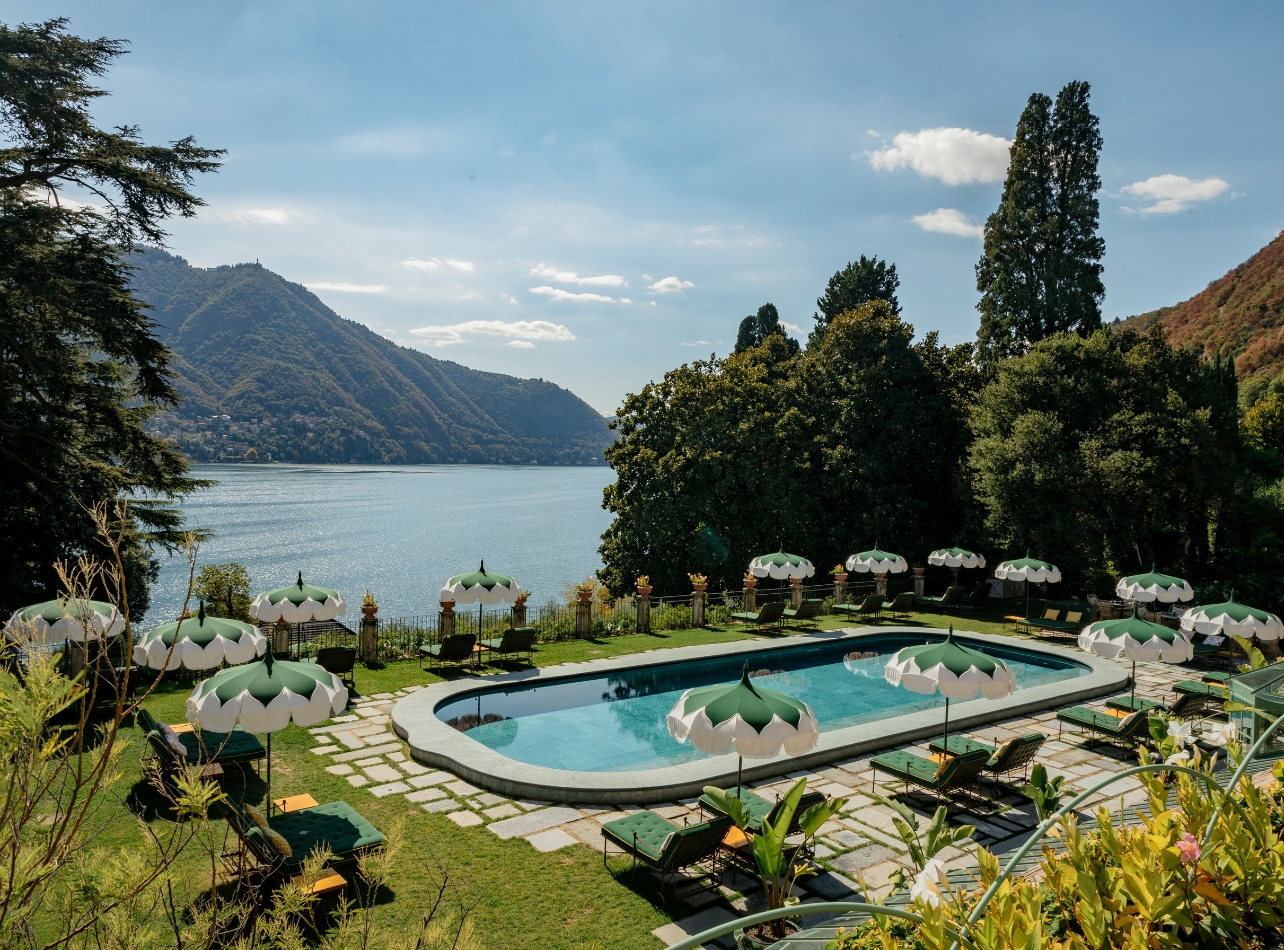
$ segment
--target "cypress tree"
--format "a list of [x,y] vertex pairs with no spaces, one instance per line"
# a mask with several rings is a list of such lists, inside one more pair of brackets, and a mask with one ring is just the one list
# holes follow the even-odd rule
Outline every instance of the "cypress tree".
[[1102,144],[1098,120],[1089,109],[1089,83],[1072,81],[1061,90],[1054,104],[1045,94],[1032,94],[1020,118],[1010,154],[1010,163],[999,208],[986,221],[984,252],[976,268],[981,323],[978,333],[980,361],[991,368],[996,361],[1025,352],[1031,344],[1059,332],[1089,333],[1101,326],[1103,240],[1097,234],[1100,207],[1095,193],[1099,190],[1098,160]]

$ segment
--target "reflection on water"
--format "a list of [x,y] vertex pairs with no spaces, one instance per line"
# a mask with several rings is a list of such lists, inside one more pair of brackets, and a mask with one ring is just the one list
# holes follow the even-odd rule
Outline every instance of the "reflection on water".
[[873,652],[861,652],[857,651],[846,654],[843,660],[844,666],[849,673],[868,678],[883,678],[884,660],[880,654]]

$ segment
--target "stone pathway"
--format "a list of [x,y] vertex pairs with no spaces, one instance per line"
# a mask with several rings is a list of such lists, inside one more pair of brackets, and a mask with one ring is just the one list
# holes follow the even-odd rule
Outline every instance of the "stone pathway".
[[[577,845],[602,849],[601,824],[642,810],[641,805],[612,808],[509,799],[480,789],[444,770],[433,770],[410,759],[406,746],[388,727],[392,704],[420,687],[363,697],[343,715],[310,730],[316,742],[313,752],[332,759],[326,770],[379,798],[396,794],[430,812],[441,813],[461,827],[482,826],[502,839],[523,838],[539,851],[550,852]],[[809,788],[849,800],[841,814],[821,828],[816,851],[818,875],[803,879],[797,891],[804,901],[843,900],[858,892],[878,897],[890,891],[889,880],[898,868],[909,866],[906,851],[892,824],[893,811],[876,798],[900,796],[903,783],[872,772],[866,755],[812,771],[794,771],[755,786],[754,792],[773,801],[801,777],[807,777]],[[1134,756],[1100,743],[1087,747],[1085,738],[1067,731],[1058,741],[1055,710],[968,730],[975,737],[992,745],[1031,731],[1048,735],[1038,757],[1052,775],[1064,775],[1071,794],[1137,762]],[[654,934],[667,945],[731,917],[765,909],[757,880],[731,871],[715,886],[682,897],[686,903],[702,909],[695,916],[659,927]],[[1008,793],[951,816],[951,823],[975,825],[975,842],[1000,853],[1016,847],[1038,822],[1033,806],[1023,795]],[[1160,664],[1137,665],[1138,697],[1171,702],[1173,682],[1200,676],[1197,670]],[[1133,805],[1145,799],[1139,781],[1128,779],[1084,805],[1089,814],[1103,801]],[[703,820],[694,799],[649,808],[678,825]],[[903,800],[926,822],[936,807],[935,801],[920,794]],[[964,867],[974,862],[969,852],[951,849],[941,855],[950,868]],[[924,756],[929,752],[924,742],[899,747]],[[1104,709],[1104,700],[1091,704]]]

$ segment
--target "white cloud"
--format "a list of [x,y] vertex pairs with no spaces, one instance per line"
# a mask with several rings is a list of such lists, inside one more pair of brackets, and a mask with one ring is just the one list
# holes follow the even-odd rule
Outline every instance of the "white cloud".
[[1150,203],[1142,207],[1123,209],[1144,214],[1168,214],[1184,210],[1194,203],[1213,199],[1228,189],[1228,184],[1220,178],[1212,177],[1199,181],[1172,174],[1165,174],[1124,186],[1121,190],[1125,193]]
[[659,280],[651,284],[648,289],[654,293],[665,293],[676,292],[680,293],[686,288],[695,286],[691,281],[684,281],[675,276],[671,276]]
[[288,223],[292,216],[290,212],[284,209],[278,209],[251,208],[233,211],[230,215],[225,215],[225,219],[238,221],[242,223],[280,225]]
[[435,257],[429,260],[421,260],[412,258],[402,261],[399,266],[410,269],[433,272],[440,270],[444,266],[462,272],[471,272],[475,270],[475,265],[471,262],[452,259],[441,259]]
[[709,345],[709,341],[699,340],[688,342],[683,342],[679,345],[686,346]]
[[649,302],[650,306],[656,306],[656,301],[653,300]]
[[527,340],[517,339],[509,341],[508,345],[517,348],[534,348],[535,344]]
[[984,231],[982,227],[968,223],[961,212],[955,209],[945,208],[939,208],[930,213],[914,216],[911,220],[924,230],[966,237],[983,238]]
[[627,304],[631,305],[633,301],[629,298],[621,297],[618,301],[623,304]]
[[948,185],[1001,181],[1008,166],[1010,142],[1000,137],[963,128],[936,128],[896,134],[892,145],[877,151],[865,153],[874,169],[893,170],[908,166],[923,175],[936,178]]
[[525,346],[527,341],[535,340],[554,341],[569,341],[577,338],[566,326],[545,321],[521,321],[507,322],[495,320],[474,320],[451,325],[440,325],[417,328],[410,331],[412,335],[437,347],[465,343],[467,335],[511,337],[510,345]]
[[792,333],[799,336],[803,335],[803,331],[801,326],[781,320],[778,323],[787,330]]
[[554,267],[540,263],[530,270],[530,275],[537,276],[560,283],[573,284],[584,286],[627,286],[627,282],[624,277],[617,275],[604,275],[589,277],[579,277],[576,273],[559,271]]
[[384,285],[361,285],[343,282],[310,282],[303,285],[312,290],[321,290],[351,293],[384,293],[388,288]]
[[500,293],[500,299],[509,303],[515,306],[520,306],[518,300],[513,296],[506,294]]
[[574,293],[558,288],[547,286],[539,286],[537,287],[529,288],[529,292],[547,296],[555,300],[571,300],[585,302],[616,302],[614,298],[592,293]]

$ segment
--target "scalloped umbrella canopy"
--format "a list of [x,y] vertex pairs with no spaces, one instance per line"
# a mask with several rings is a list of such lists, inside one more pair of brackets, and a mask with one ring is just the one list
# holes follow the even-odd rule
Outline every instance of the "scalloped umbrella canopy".
[[777,691],[753,685],[746,662],[740,682],[692,689],[685,692],[668,714],[667,723],[670,734],[679,742],[690,741],[693,748],[714,756],[734,752],[742,758],[769,759],[784,751],[791,757],[809,751],[818,743],[819,730],[815,715],[807,704]]
[[439,601],[453,601],[457,604],[477,603],[487,605],[515,602],[522,592],[520,584],[511,577],[486,571],[483,560],[478,571],[451,577],[441,589],[439,595]]
[[312,620],[330,620],[347,613],[347,605],[338,591],[304,584],[300,571],[297,581],[293,584],[258,595],[251,604],[248,613],[261,622],[276,622],[282,619],[289,623],[300,623]]
[[961,568],[983,568],[987,565],[984,556],[959,547],[942,548],[932,552],[928,557],[928,564],[935,566],[944,566],[952,569]]
[[1182,630],[1204,634],[1231,635],[1257,639],[1264,642],[1277,640],[1284,635],[1284,624],[1277,615],[1236,602],[1233,591],[1229,600],[1223,603],[1195,606],[1187,609],[1180,622]]
[[795,578],[807,578],[814,575],[815,569],[811,562],[803,557],[786,553],[782,549],[776,553],[757,557],[750,562],[749,571],[756,577],[770,577],[776,579]]
[[47,645],[59,643],[69,639],[75,642],[84,642],[87,625],[90,638],[114,637],[125,630],[124,618],[113,605],[95,600],[53,600],[22,608],[13,612],[4,626],[5,635],[15,641]]
[[1135,606],[1132,615],[1121,619],[1097,621],[1085,627],[1078,636],[1078,645],[1085,651],[1109,658],[1123,658],[1143,662],[1179,663],[1189,661],[1193,655],[1193,643],[1183,632],[1139,618]]
[[872,572],[876,574],[899,573],[907,570],[908,565],[904,558],[899,555],[880,550],[876,544],[873,549],[851,555],[847,560],[845,565],[847,570],[861,573]]
[[1029,557],[1028,552],[1026,557],[1002,562],[995,570],[995,577],[1004,580],[1023,580],[1028,582],[1039,583],[1047,582],[1054,583],[1060,582],[1061,574],[1058,568],[1053,564]]
[[275,660],[269,649],[261,661],[226,669],[196,685],[187,702],[187,719],[202,728],[217,732],[230,732],[238,722],[249,732],[274,732],[285,728],[292,720],[299,726],[312,726],[337,714],[347,706],[348,691],[336,676],[315,664]]
[[184,668],[195,670],[213,669],[225,662],[231,665],[242,664],[261,656],[266,648],[266,639],[253,625],[236,620],[208,616],[202,603],[197,615],[159,626],[142,637],[133,649],[133,659],[136,664],[158,670]]
[[1015,688],[1015,676],[1005,662],[955,641],[952,626],[945,641],[900,649],[884,666],[884,679],[893,686],[903,686],[913,692],[930,695],[938,692],[948,699],[971,699],[979,693],[990,700],[1008,696]]
[[1178,601],[1191,601],[1195,594],[1188,582],[1180,578],[1159,573],[1152,567],[1152,572],[1128,576],[1121,579],[1117,584],[1116,593],[1121,599],[1143,602],[1151,602],[1174,603]]

